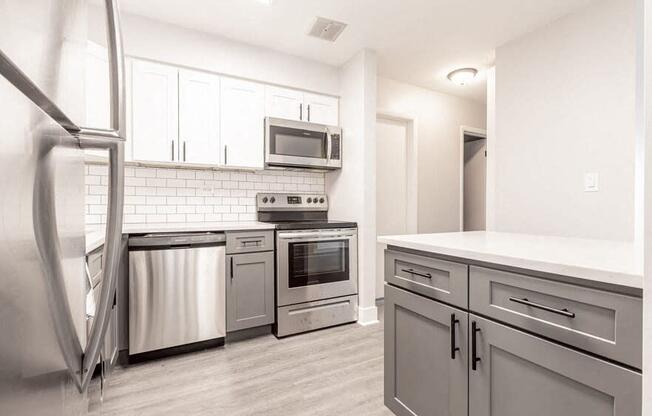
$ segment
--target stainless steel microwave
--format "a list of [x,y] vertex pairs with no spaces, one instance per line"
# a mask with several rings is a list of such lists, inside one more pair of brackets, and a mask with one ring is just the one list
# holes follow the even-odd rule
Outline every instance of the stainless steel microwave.
[[265,122],[265,166],[270,167],[295,167],[319,169],[338,169],[342,167],[342,137],[341,128],[336,126],[330,126],[314,123],[266,117]]

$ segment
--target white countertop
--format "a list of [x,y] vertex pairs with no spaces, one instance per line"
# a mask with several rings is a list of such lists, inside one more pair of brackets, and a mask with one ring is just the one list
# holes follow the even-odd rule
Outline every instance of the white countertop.
[[[193,223],[177,223],[125,224],[123,227],[123,234],[138,234],[168,232],[187,232],[220,231],[255,230],[275,229],[275,224],[254,221],[248,222],[215,222]],[[104,226],[99,226],[86,229],[86,253],[89,253],[104,244]]]
[[472,260],[567,276],[639,289],[643,288],[643,261],[633,242],[628,242],[567,238],[522,234],[490,232],[455,232],[453,233],[421,234],[393,236],[382,236],[377,239],[381,243],[411,249]]

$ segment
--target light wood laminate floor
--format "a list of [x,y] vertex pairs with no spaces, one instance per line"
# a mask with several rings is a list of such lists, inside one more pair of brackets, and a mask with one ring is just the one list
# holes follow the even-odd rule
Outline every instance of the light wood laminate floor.
[[116,369],[108,383],[103,403],[92,406],[92,415],[223,415],[233,416],[256,415],[393,415],[383,404],[383,327],[382,323],[365,327],[354,324],[327,329],[278,340],[272,334],[230,344],[223,347]]

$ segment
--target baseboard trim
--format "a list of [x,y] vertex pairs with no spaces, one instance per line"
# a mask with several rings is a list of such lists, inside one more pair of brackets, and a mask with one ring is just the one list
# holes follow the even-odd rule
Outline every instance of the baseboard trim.
[[378,310],[376,306],[373,306],[364,308],[359,307],[358,312],[358,324],[365,326],[377,324],[379,323],[378,316]]

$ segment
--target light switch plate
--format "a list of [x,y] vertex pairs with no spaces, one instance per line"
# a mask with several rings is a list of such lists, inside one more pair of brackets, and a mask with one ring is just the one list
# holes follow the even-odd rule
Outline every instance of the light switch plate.
[[584,174],[584,191],[587,192],[598,192],[599,190],[599,174],[596,172],[589,172]]

